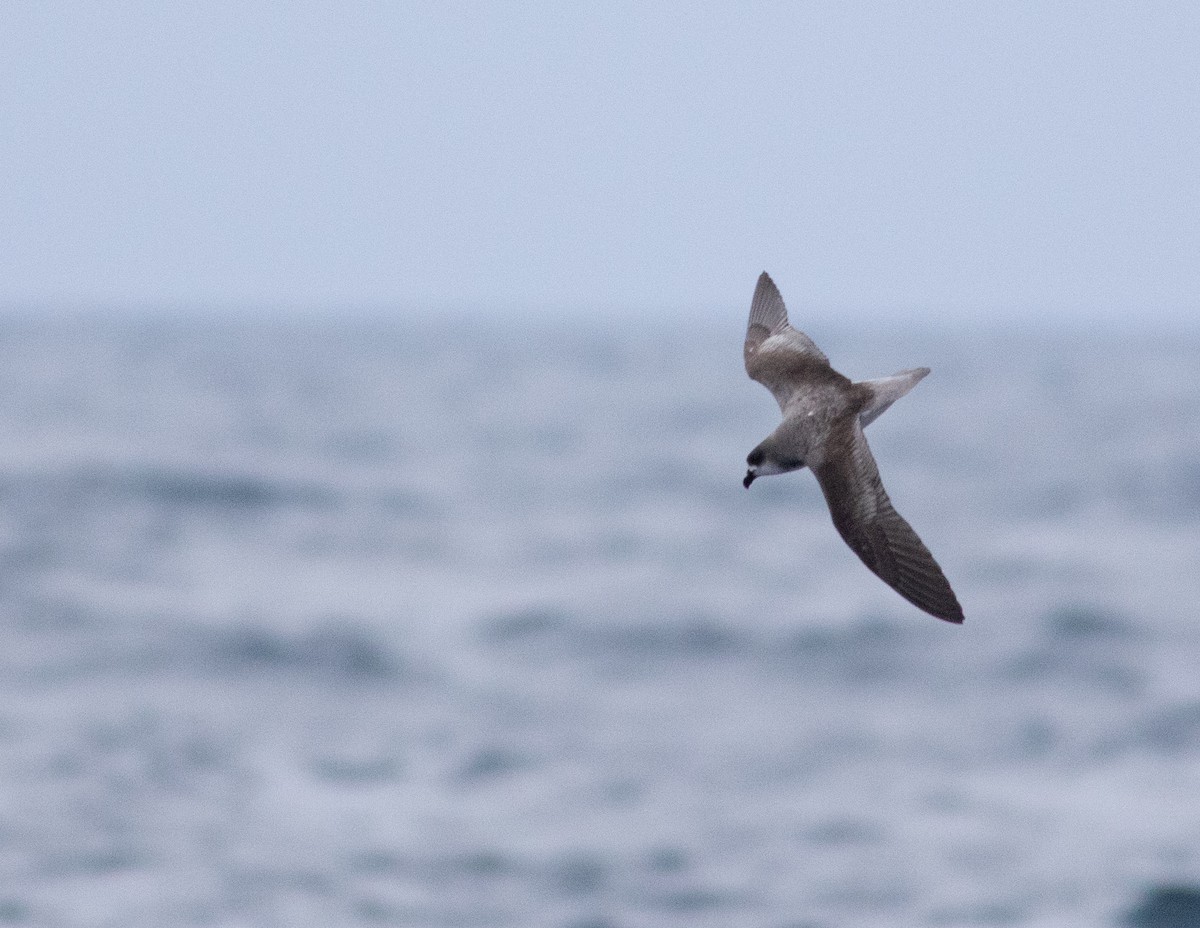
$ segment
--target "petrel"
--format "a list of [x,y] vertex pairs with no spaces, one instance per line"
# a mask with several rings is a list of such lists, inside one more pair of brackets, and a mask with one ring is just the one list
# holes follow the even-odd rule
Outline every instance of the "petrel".
[[833,369],[828,359],[808,336],[789,325],[782,296],[766,271],[760,274],[753,298],[744,347],[745,367],[750,378],[764,385],[774,396],[784,414],[782,424],[747,455],[748,470],[742,484],[748,489],[757,477],[786,473],[809,466],[822,489],[834,524],[843,539],[868,568],[912,604],[938,618],[953,623],[963,623],[964,613],[945,575],[913,529],[891,506],[863,429],[930,372],[928,368],[909,369],[885,378],[854,382]]

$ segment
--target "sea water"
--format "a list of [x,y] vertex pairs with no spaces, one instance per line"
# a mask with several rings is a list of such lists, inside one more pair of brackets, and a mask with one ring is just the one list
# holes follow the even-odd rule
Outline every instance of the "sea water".
[[1176,925],[1200,877],[1200,337],[1035,331],[813,332],[839,369],[857,379],[927,364],[934,372],[867,431],[893,501],[942,564],[967,613],[962,628],[923,615],[869,573],[839,539],[808,471],[741,486],[745,455],[778,421],[774,400],[741,370],[741,317],[723,325],[217,320],[7,318],[0,329],[0,924],[64,926],[493,926],[567,928]]

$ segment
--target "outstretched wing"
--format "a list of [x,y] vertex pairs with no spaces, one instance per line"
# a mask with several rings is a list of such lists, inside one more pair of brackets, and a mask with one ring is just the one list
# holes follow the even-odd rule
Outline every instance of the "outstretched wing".
[[826,498],[834,524],[847,544],[872,571],[907,600],[935,617],[954,623],[963,623],[963,611],[950,585],[939,566],[912,528],[894,509],[886,493],[859,419],[856,415],[838,427],[820,463],[814,470]]
[[807,376],[833,371],[827,358],[808,336],[789,325],[785,305],[777,288],[767,273],[763,272],[759,278],[752,302],[744,346],[744,360],[748,377],[768,387],[783,410]]

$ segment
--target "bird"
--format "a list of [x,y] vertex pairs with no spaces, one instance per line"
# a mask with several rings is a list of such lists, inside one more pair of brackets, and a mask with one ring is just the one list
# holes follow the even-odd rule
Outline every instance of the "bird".
[[744,365],[750,378],[766,387],[777,401],[783,416],[781,424],[749,453],[743,485],[747,490],[758,477],[788,473],[809,467],[821,487],[834,525],[845,542],[868,568],[910,603],[937,618],[960,625],[964,620],[963,610],[943,571],[908,522],[895,510],[886,492],[863,429],[931,372],[924,367],[905,370],[888,377],[854,382],[836,370],[810,337],[789,325],[785,304],[772,278],[764,271],[759,277],[752,301],[744,346]]

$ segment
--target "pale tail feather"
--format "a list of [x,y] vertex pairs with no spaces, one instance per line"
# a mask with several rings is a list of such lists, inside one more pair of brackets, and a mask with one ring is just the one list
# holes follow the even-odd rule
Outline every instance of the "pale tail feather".
[[931,371],[928,367],[903,371],[887,377],[864,381],[856,385],[867,388],[870,398],[859,415],[860,424],[864,427],[876,419],[898,399],[908,392]]

